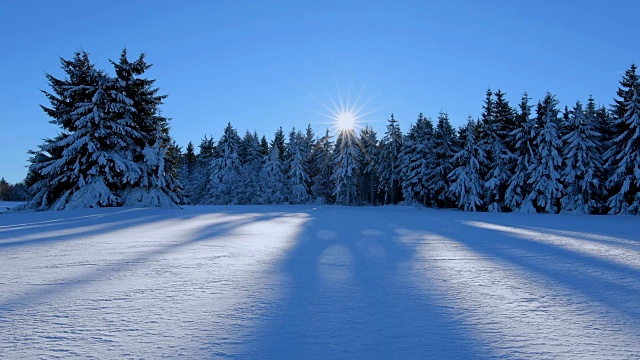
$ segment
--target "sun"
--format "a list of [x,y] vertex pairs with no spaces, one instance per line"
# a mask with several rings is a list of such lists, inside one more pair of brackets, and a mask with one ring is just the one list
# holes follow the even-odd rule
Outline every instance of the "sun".
[[349,110],[345,111],[338,112],[334,119],[337,127],[339,131],[350,131],[355,130],[358,119],[357,114]]
[[327,106],[321,102],[320,103],[328,113],[320,114],[330,120],[329,123],[336,133],[342,134],[347,133],[353,133],[361,127],[361,123],[365,122],[364,117],[371,113],[363,111],[368,104],[368,101],[363,104],[360,103],[362,91],[358,94],[354,101],[349,94],[346,98],[342,98],[342,93],[338,89],[337,100],[331,99],[331,106]]

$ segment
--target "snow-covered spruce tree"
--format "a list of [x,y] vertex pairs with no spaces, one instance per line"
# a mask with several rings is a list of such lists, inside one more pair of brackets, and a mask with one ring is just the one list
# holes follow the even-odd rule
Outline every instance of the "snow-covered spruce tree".
[[285,202],[286,197],[285,195],[286,191],[285,180],[283,170],[283,165],[280,159],[279,149],[275,146],[270,149],[268,157],[265,160],[261,173],[261,181],[260,185],[261,191],[260,202],[267,204],[280,204]]
[[140,165],[141,174],[134,183],[129,182],[122,194],[124,204],[131,206],[143,206],[174,207],[183,202],[180,183],[177,178],[178,157],[174,154],[171,148],[172,140],[169,134],[169,120],[161,115],[160,107],[167,95],[158,95],[159,88],[154,87],[155,80],[143,77],[145,73],[152,65],[145,62],[145,54],[141,53],[134,62],[128,61],[126,48],[121,53],[119,62],[110,61],[114,67],[116,75],[115,80],[126,98],[128,107],[120,114],[123,118],[133,122],[135,129],[141,136],[133,138],[135,146],[131,148],[133,160]]
[[499,212],[505,210],[504,199],[505,194],[508,184],[508,180],[512,177],[513,157],[507,146],[507,131],[511,126],[511,111],[508,102],[504,98],[504,94],[500,90],[496,94],[497,99],[494,103],[491,90],[488,90],[481,122],[478,124],[481,136],[478,140],[478,144],[483,150],[486,155],[486,163],[481,170],[484,182],[484,202],[489,212]]
[[335,155],[334,168],[332,178],[334,182],[335,186],[334,194],[336,198],[336,203],[349,206],[356,205],[358,197],[357,188],[359,172],[358,165],[361,161],[361,151],[354,129],[340,130],[336,143],[335,148],[336,157]]
[[381,142],[381,146],[380,157],[378,161],[379,167],[379,189],[385,193],[385,203],[395,204],[401,200],[400,177],[400,170],[398,160],[399,155],[402,149],[402,140],[403,136],[398,123],[393,114],[391,114],[391,118],[388,121],[385,134]]
[[185,192],[189,199],[189,204],[201,204],[210,202],[209,186],[210,180],[210,170],[211,164],[215,158],[219,157],[213,137],[208,137],[205,135],[199,146],[199,151],[196,157],[196,161],[191,180],[185,184]]
[[528,182],[530,175],[530,171],[535,160],[536,147],[534,143],[536,136],[536,129],[535,118],[532,117],[528,94],[524,92],[519,107],[519,111],[515,118],[516,120],[516,128],[510,133],[508,142],[515,144],[515,150],[514,155],[516,162],[513,174],[509,180],[504,199],[505,204],[511,211],[526,212],[535,212],[533,205],[527,197],[531,193],[531,188]]
[[308,187],[308,183],[310,183],[307,160],[309,156],[308,152],[309,150],[308,143],[305,142],[304,135],[299,131],[294,128],[289,135],[289,141],[287,145],[285,156],[286,181],[289,192],[287,198],[290,203],[299,204],[309,203],[310,198]]
[[365,125],[360,132],[360,139],[362,154],[360,167],[361,171],[360,182],[362,184],[361,189],[361,195],[362,201],[371,205],[377,205],[378,182],[378,166],[377,161],[379,157],[379,152],[377,136],[377,132],[369,125]]
[[285,154],[286,148],[285,139],[285,135],[283,130],[282,127],[278,127],[280,128],[275,132],[274,137],[271,143],[271,147],[277,147],[279,152],[280,161],[284,162],[285,160]]
[[232,125],[228,123],[221,138],[218,143],[217,148],[220,156],[213,159],[210,165],[210,183],[209,192],[210,198],[209,202],[215,204],[238,204],[240,196],[240,190],[238,186],[242,181],[242,164],[239,155],[241,139]]
[[484,182],[480,175],[480,165],[486,161],[484,151],[475,141],[474,129],[477,127],[470,115],[465,130],[464,143],[462,149],[453,157],[452,162],[454,167],[453,171],[449,174],[449,179],[451,183],[449,190],[450,194],[456,201],[457,205],[467,211],[476,211],[483,208],[483,202],[482,198]]
[[617,93],[621,98],[616,100],[616,104],[612,112],[615,117],[616,131],[620,134],[612,141],[611,146],[605,154],[606,165],[612,172],[606,184],[609,189],[610,196],[607,202],[611,214],[640,214],[640,81],[635,72],[637,68],[633,64],[625,75],[621,84],[623,88]]
[[324,135],[315,142],[312,153],[312,172],[310,172],[312,181],[311,192],[313,199],[316,203],[333,203],[333,197],[334,185],[331,178],[333,169],[333,165],[334,159],[332,137],[327,129]]
[[433,159],[434,153],[433,147],[434,129],[431,120],[425,117],[420,113],[416,122],[411,126],[409,131],[403,141],[401,154],[399,156],[399,166],[401,170],[401,184],[404,198],[407,202],[422,204],[424,207],[433,205],[434,197],[428,185],[429,173],[429,160]]
[[562,178],[566,193],[562,200],[562,211],[583,214],[596,213],[602,208],[599,203],[602,182],[601,175],[602,168],[601,155],[602,151],[599,134],[594,100],[591,96],[585,112],[581,103],[578,101],[569,115],[568,123],[563,127],[569,131],[564,137],[564,146],[563,150],[564,166]]
[[195,204],[192,192],[193,187],[196,181],[197,157],[193,143],[190,141],[187,145],[183,154],[181,154],[178,170],[178,175],[183,187],[183,193],[184,201],[189,204]]
[[438,117],[438,121],[433,136],[432,151],[428,163],[427,186],[429,190],[434,197],[435,205],[440,208],[451,207],[455,202],[449,195],[450,182],[448,176],[453,169],[452,160],[455,155],[459,150],[455,131],[449,121],[448,114],[441,112]]
[[242,182],[237,185],[241,191],[238,201],[241,204],[254,204],[260,202],[261,192],[261,184],[260,174],[265,159],[261,152],[260,143],[257,133],[252,133],[247,130],[240,144],[240,157],[243,164],[241,173]]
[[558,102],[553,94],[547,93],[542,102],[539,102],[536,110],[537,114],[537,125],[538,127],[534,144],[536,148],[536,155],[533,163],[530,168],[530,177],[527,182],[531,187],[531,191],[528,196],[528,198],[539,212],[552,213],[558,213],[560,210],[560,200],[563,195],[564,190],[561,180],[562,162],[561,152],[562,142],[559,137],[559,112],[557,108]]
[[40,180],[33,185],[33,207],[41,209],[54,209],[118,206],[122,204],[120,194],[123,187],[136,183],[141,175],[141,165],[135,161],[133,141],[141,136],[130,116],[130,100],[124,91],[122,84],[96,69],[90,61],[87,52],[78,52],[71,61],[61,59],[62,67],[68,77],[62,80],[47,75],[54,93],[45,92],[52,106],[42,108],[53,118],[51,122],[62,127],[63,131],[55,140],[47,140],[40,148],[39,153],[44,156],[33,157],[45,161],[32,163],[32,170],[39,175]]

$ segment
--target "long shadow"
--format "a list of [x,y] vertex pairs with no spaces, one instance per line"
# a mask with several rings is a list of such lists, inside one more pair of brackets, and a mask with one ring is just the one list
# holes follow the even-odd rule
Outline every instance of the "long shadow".
[[385,213],[394,215],[382,224],[377,208],[350,208],[332,207],[311,212],[311,217],[300,234],[297,243],[280,266],[280,273],[287,279],[284,299],[276,305],[268,321],[255,330],[253,338],[239,358],[281,359],[294,358],[316,359],[321,358],[480,358],[489,357],[487,345],[480,342],[447,306],[432,293],[422,287],[421,280],[411,278],[411,262],[416,255],[416,249],[410,244],[401,243],[396,235],[398,228],[416,226],[417,217],[414,211],[408,219],[404,211]]
[[[26,307],[42,299],[63,293],[70,292],[84,284],[95,281],[101,281],[112,278],[114,274],[125,272],[143,265],[151,260],[200,242],[218,240],[239,227],[257,222],[270,220],[280,215],[279,213],[249,214],[238,210],[237,214],[249,215],[242,219],[221,222],[205,226],[199,229],[190,237],[180,241],[172,242],[162,246],[92,268],[83,274],[66,279],[63,283],[41,286],[34,290],[6,300],[0,304],[0,320],[4,311],[14,311],[20,308]],[[147,224],[165,219],[175,219],[195,217],[204,214],[201,209],[190,213],[177,216],[173,213],[160,212],[162,215],[142,217],[138,219],[130,219],[126,224],[132,226]],[[113,220],[113,224],[106,228],[95,231],[106,236],[109,231],[122,230],[124,221]],[[94,231],[89,232],[73,235],[77,237],[86,236]],[[211,214],[213,209],[205,209],[204,213]]]
[[[172,218],[175,214],[144,209],[100,209],[98,214],[90,214],[92,210],[88,210],[89,214],[77,216],[70,218],[64,211],[49,213],[38,213],[30,217],[41,217],[45,219],[37,222],[5,225],[4,229],[0,228],[0,249],[6,249],[21,246],[47,244],[51,244],[62,241],[69,241],[118,230]],[[3,239],[17,239],[15,240],[3,241]],[[19,217],[11,220],[17,221]]]
[[[634,299],[640,298],[640,292],[637,286],[640,282],[640,271],[633,268],[611,262],[604,259],[541,242],[496,230],[473,227],[462,222],[456,227],[435,226],[430,230],[461,244],[482,256],[510,264],[537,277],[550,281],[587,298],[596,301],[613,311],[622,314],[637,325],[637,321],[640,317],[640,312]],[[640,328],[636,328],[635,332],[640,334]]]

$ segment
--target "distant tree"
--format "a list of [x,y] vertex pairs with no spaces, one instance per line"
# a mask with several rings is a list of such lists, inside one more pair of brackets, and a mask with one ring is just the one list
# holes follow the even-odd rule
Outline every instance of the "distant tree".
[[398,160],[399,155],[402,149],[402,134],[398,122],[391,113],[391,117],[388,121],[385,134],[381,142],[381,146],[380,159],[378,160],[379,168],[379,184],[380,190],[384,192],[385,196],[385,202],[389,202],[393,204],[401,200],[400,177],[400,170]]
[[218,143],[217,147],[220,157],[214,158],[210,166],[210,202],[214,204],[237,204],[240,199],[240,190],[237,185],[241,183],[242,164],[239,156],[240,142],[241,140],[236,131],[230,123],[228,123],[221,138]]
[[261,173],[261,191],[260,202],[267,204],[280,204],[285,202],[286,196],[286,192],[285,179],[283,171],[283,166],[279,156],[279,149],[275,146],[270,149],[269,155],[265,160]]
[[327,128],[325,135],[320,138],[315,142],[311,156],[311,169],[310,173],[312,185],[310,191],[315,202],[322,203],[329,203],[333,202],[333,197],[334,185],[331,179],[332,175],[334,158],[332,138]]
[[361,170],[360,174],[361,190],[361,195],[364,202],[373,205],[377,205],[378,181],[378,170],[379,148],[376,131],[370,126],[366,125],[360,130],[360,143],[362,152],[361,161],[359,167]]
[[11,189],[12,191],[10,184],[6,181],[4,177],[3,176],[0,180],[0,201],[9,201],[11,198]]
[[286,180],[289,191],[288,197],[289,201],[296,204],[308,203],[310,199],[308,188],[310,181],[307,159],[308,160],[310,148],[302,133],[294,128],[290,133],[285,158]]
[[264,156],[263,156],[259,138],[257,134],[247,131],[240,144],[240,156],[242,164],[241,179],[241,183],[237,184],[240,190],[240,194],[239,203],[244,204],[249,204],[256,203],[261,194],[260,185],[261,182],[260,175],[264,162]]
[[284,162],[285,158],[285,152],[286,148],[285,141],[285,135],[283,130],[281,126],[275,133],[274,136],[273,140],[271,142],[271,147],[275,147],[278,148],[280,161]]

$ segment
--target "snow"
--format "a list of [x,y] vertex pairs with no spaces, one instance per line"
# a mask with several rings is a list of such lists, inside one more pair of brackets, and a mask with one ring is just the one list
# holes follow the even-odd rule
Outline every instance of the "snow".
[[479,213],[399,207],[281,206],[189,206],[182,209],[113,208],[0,214],[0,352],[3,358],[306,358],[640,358],[640,218],[629,216],[549,215]]

